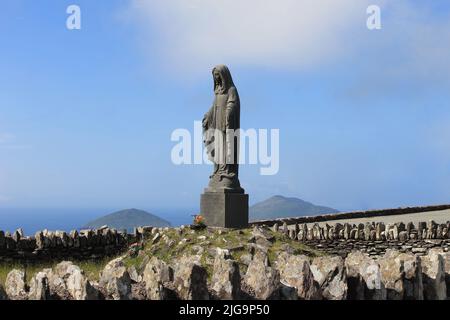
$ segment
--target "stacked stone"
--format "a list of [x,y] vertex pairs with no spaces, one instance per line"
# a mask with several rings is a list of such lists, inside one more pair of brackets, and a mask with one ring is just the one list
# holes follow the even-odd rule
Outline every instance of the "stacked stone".
[[385,224],[382,222],[371,222],[355,224],[343,223],[337,223],[332,225],[326,224],[323,227],[316,223],[312,225],[302,224],[301,225],[295,224],[288,226],[285,221],[282,228],[279,228],[277,223],[272,227],[273,231],[280,231],[287,235],[292,239],[304,242],[311,246],[331,254],[336,254],[346,257],[350,251],[357,250],[368,253],[373,256],[378,256],[386,252],[386,249],[396,249],[402,252],[411,252],[423,255],[427,253],[430,248],[442,248],[444,252],[450,249],[450,222],[439,224],[432,220],[428,222],[418,222],[417,227],[411,222],[406,224],[402,222],[391,224]]
[[402,222],[386,225],[382,222],[368,222],[365,224],[359,224],[337,223],[332,226],[326,224],[323,228],[317,223],[308,228],[306,224],[299,225],[294,225],[299,231],[297,234],[297,240],[333,240],[337,239],[372,240],[398,240],[402,241],[420,239],[450,239],[450,221],[443,224],[438,224],[432,220],[427,223],[419,221],[418,228],[415,227],[414,223],[410,222],[406,225]]
[[95,230],[74,230],[69,233],[62,231],[51,231],[47,230],[39,231],[33,236],[25,236],[21,228],[12,233],[0,231],[0,260],[24,260],[31,261],[40,259],[59,258],[98,258],[116,253],[127,247],[128,243],[136,241],[137,235],[111,229],[106,226]]

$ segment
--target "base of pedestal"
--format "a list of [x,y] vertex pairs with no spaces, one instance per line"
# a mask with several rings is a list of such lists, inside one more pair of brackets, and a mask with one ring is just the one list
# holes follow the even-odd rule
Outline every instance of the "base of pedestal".
[[234,193],[210,193],[206,192],[201,195],[201,199],[200,210],[206,225],[211,227],[234,228],[244,228],[248,227],[249,214],[248,203],[248,194]]

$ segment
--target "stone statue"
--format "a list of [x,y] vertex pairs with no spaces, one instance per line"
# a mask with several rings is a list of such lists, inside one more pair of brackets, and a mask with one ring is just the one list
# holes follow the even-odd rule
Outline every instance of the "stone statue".
[[206,225],[214,227],[237,228],[244,228],[248,226],[248,196],[241,187],[238,176],[240,113],[240,102],[238,93],[231,76],[229,69],[224,65],[218,65],[212,71],[214,83],[214,103],[203,118],[203,134],[205,146],[210,159],[214,164],[214,171],[210,177],[209,184],[201,196],[200,211],[205,220]]
[[213,173],[210,177],[209,185],[206,192],[229,192],[244,193],[244,191],[240,186],[238,175],[238,162],[239,140],[240,118],[240,101],[238,92],[233,82],[229,69],[224,65],[218,65],[212,71],[214,83],[214,99],[213,104],[203,119],[203,129],[204,141],[209,158],[214,164],[214,169]]

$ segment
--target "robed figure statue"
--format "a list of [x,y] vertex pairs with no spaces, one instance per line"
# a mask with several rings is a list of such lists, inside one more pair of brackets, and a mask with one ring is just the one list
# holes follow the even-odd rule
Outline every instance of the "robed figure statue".
[[214,100],[212,106],[203,118],[203,132],[204,142],[209,158],[214,164],[214,169],[213,173],[210,177],[209,185],[205,192],[220,192],[245,193],[240,185],[238,177],[238,167],[240,116],[240,102],[238,92],[233,82],[231,74],[227,66],[223,65],[218,65],[212,71],[214,83]]

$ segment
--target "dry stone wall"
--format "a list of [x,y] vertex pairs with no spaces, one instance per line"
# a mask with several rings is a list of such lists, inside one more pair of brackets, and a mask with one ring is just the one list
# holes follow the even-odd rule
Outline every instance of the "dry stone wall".
[[415,254],[424,255],[432,248],[441,248],[444,252],[448,252],[450,247],[450,220],[440,225],[432,220],[428,222],[420,222],[416,225],[411,222],[407,223],[399,222],[401,223],[385,224],[382,222],[372,222],[364,224],[336,223],[331,225],[327,224],[321,226],[317,223],[308,226],[306,223],[289,225],[285,222],[280,226],[276,222],[272,227],[274,231],[285,233],[292,239],[303,242],[309,246],[326,252],[330,254],[335,254],[345,257],[351,252],[356,250],[367,253],[371,256],[379,256],[385,253],[387,249],[394,249],[404,253],[411,252]]
[[126,249],[130,245],[140,240],[151,233],[151,227],[142,227],[135,229],[133,235],[124,231],[120,232],[105,226],[101,228],[93,230],[74,230],[68,233],[61,231],[51,231],[45,230],[36,232],[35,236],[25,236],[22,230],[18,229],[12,234],[0,230],[0,261],[7,262],[15,262],[17,261],[30,262],[42,260],[60,259],[72,259],[76,260],[93,259],[97,259],[116,254]]

